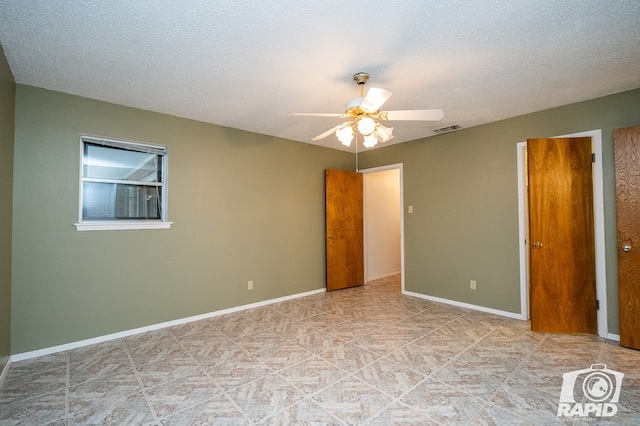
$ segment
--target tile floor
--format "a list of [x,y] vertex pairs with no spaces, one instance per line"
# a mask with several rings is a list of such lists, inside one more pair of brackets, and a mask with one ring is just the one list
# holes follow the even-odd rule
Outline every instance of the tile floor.
[[[550,424],[640,424],[640,351],[629,350],[594,336],[537,334],[529,331],[529,323],[400,295],[399,276],[372,282],[362,287],[311,296],[14,363],[0,391],[0,424],[56,425],[97,424],[169,425],[222,424],[230,425],[357,424],[384,425],[411,424],[531,425]],[[560,419],[556,416],[564,373],[589,368],[597,362],[625,374],[616,413],[613,417]]]

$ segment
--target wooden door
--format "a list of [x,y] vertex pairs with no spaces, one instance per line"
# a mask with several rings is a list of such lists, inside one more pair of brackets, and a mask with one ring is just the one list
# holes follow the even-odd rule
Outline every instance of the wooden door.
[[528,167],[530,282],[530,313],[532,330],[542,332],[575,333],[597,333],[594,221],[591,138],[575,138],[533,139],[527,140]]
[[614,137],[617,227],[618,274],[619,308],[620,330],[620,345],[640,350],[640,126],[614,130]]
[[337,290],[364,284],[363,216],[363,177],[361,173],[348,172],[335,170],[325,170],[326,243],[326,265],[327,291]]

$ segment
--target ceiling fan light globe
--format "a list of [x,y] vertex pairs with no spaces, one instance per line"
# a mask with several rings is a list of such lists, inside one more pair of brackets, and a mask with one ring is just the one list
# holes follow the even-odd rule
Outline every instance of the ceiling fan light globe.
[[378,142],[378,138],[372,134],[369,134],[364,137],[363,145],[367,148],[371,148],[375,146]]
[[377,125],[375,129],[373,134],[378,138],[380,142],[386,142],[393,138],[393,128],[391,127],[387,127],[380,124]]
[[346,146],[350,146],[351,142],[352,141],[354,136],[354,132],[351,126],[347,126],[336,130],[336,135],[339,140],[342,144]]
[[343,138],[339,139],[343,146],[349,147],[353,138],[351,137],[347,138]]
[[373,132],[375,128],[377,123],[372,119],[369,117],[363,117],[365,118],[361,118],[358,122],[358,130],[361,134],[365,135],[369,135]]

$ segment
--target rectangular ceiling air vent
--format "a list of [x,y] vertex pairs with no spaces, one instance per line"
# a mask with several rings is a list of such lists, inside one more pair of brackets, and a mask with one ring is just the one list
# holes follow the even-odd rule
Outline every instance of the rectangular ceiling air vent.
[[457,125],[453,125],[449,126],[434,130],[433,132],[436,133],[443,133],[452,131],[457,130],[462,128],[462,126],[455,124]]

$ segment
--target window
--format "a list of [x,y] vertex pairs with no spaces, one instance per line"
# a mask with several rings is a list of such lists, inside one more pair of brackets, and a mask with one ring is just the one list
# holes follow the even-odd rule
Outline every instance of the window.
[[80,222],[75,224],[77,230],[141,229],[160,228],[169,228],[171,223],[166,221],[166,202],[167,148],[163,146],[82,136],[81,141],[82,152],[80,186]]

